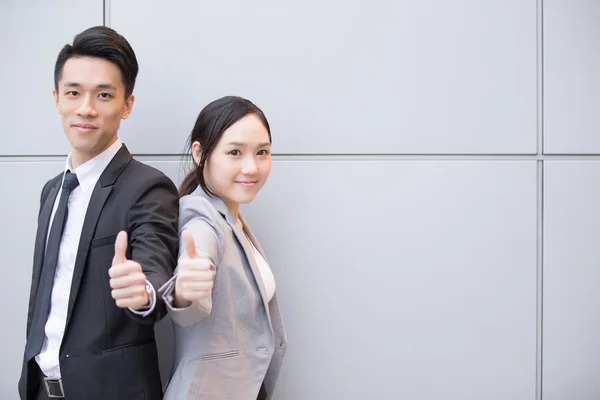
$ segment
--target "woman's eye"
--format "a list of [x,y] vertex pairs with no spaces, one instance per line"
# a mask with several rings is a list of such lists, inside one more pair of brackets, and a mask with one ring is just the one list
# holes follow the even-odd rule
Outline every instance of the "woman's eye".
[[239,150],[233,150],[228,153],[234,156],[237,156],[241,154]]

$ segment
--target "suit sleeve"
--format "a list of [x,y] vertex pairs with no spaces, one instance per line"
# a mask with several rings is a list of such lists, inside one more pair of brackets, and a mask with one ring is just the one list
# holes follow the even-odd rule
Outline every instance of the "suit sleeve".
[[[29,302],[27,319],[26,326],[26,336],[28,335],[33,315],[33,311],[35,300],[35,294],[37,294],[37,286],[38,282],[34,279],[34,272],[32,268],[30,288],[29,297]],[[39,219],[43,208],[49,194],[49,192],[55,182],[57,178],[48,181],[44,186],[41,191],[40,198],[40,203],[38,211],[38,223],[37,230],[41,229],[40,228],[40,223]],[[32,259],[32,264],[36,263]]]
[[[171,278],[176,261],[178,241],[177,227],[178,211],[178,196],[176,188],[169,178],[163,175],[148,181],[139,191],[133,204],[129,211],[128,221],[129,243],[131,250],[131,259],[139,263],[148,280],[154,288],[160,288]],[[159,321],[167,314],[164,302],[160,296],[156,296],[156,303],[152,312],[146,316],[137,314],[128,309],[126,311],[131,318],[143,323],[154,323]]]
[[[200,209],[187,209],[185,213],[194,213],[193,217],[186,223],[182,226],[181,231],[186,230],[192,234],[195,243],[198,256],[208,259],[211,264],[211,269],[215,272],[222,256],[222,251],[218,233],[208,217],[204,216]],[[189,326],[209,316],[212,310],[212,293],[205,301],[193,302],[189,307],[183,308],[174,308],[174,301],[175,280],[177,279],[177,268],[174,277],[164,286],[159,289],[158,297],[161,297],[166,304],[171,319],[177,324],[184,327]],[[183,241],[180,241],[180,249],[179,253],[183,255]]]
[[51,184],[54,180],[54,179],[47,182],[46,183],[42,189],[40,196],[40,203],[38,213],[38,217],[40,216],[41,212],[46,200],[49,191],[52,186]]

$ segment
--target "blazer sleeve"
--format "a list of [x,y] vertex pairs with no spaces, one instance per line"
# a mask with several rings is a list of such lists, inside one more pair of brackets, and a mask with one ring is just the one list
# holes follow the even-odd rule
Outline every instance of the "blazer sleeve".
[[[184,222],[180,229],[180,233],[186,230],[192,234],[198,255],[209,260],[211,264],[211,269],[215,272],[222,256],[222,249],[218,231],[216,224],[212,220],[210,216],[203,212],[206,205],[201,198],[197,198],[198,202],[197,207],[185,208],[182,217]],[[189,326],[194,324],[209,316],[212,310],[212,293],[205,301],[194,302],[189,306],[185,308],[174,308],[174,299],[175,281],[177,278],[177,266],[174,276],[164,286],[159,289],[159,295],[165,303],[171,319],[177,324],[181,326]],[[184,241],[180,241],[180,247],[179,254],[183,254]]]
[[[27,337],[30,327],[33,315],[35,299],[34,293],[37,293],[37,288],[36,284],[40,284],[34,278],[34,272],[32,268],[30,288],[29,297],[28,313],[27,318],[25,336]],[[39,218],[52,186],[56,183],[57,177],[46,182],[41,191],[40,198],[40,203],[38,211],[38,222],[37,231],[41,228],[39,225],[40,223]],[[31,261],[35,262],[34,260]]]
[[[178,241],[177,229],[178,211],[179,205],[176,187],[168,177],[161,175],[147,180],[138,191],[129,212],[128,218],[129,245],[131,249],[131,259],[139,263],[148,280],[155,289],[161,287],[171,278],[176,261]],[[128,316],[142,323],[154,323],[161,320],[167,313],[164,302],[160,296],[156,296],[156,302],[154,310],[147,316],[138,315],[125,308]]]
[[57,177],[47,182],[46,183],[42,189],[40,196],[40,204],[38,212],[38,218],[40,215],[43,207],[48,196],[50,190],[52,186],[55,182],[57,178]]

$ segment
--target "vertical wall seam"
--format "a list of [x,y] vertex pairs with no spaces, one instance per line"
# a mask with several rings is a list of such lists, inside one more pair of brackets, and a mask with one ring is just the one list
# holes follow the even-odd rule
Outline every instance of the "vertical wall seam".
[[538,157],[537,168],[537,256],[536,277],[537,275],[536,292],[536,400],[542,400],[543,394],[543,300],[544,244],[544,215],[543,211],[544,203],[544,95],[544,80],[543,13],[543,0],[537,0],[536,9],[536,25],[537,29],[536,38],[537,76],[537,153]]
[[111,0],[103,0],[103,25],[107,27],[111,27]]

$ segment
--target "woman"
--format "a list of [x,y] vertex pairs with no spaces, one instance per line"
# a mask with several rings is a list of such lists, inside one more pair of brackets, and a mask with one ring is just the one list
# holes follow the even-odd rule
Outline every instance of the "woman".
[[159,290],[168,305],[175,329],[175,352],[174,369],[165,393],[165,400],[199,399],[204,400],[236,400],[271,399],[286,347],[286,338],[277,300],[275,280],[260,245],[239,211],[239,205],[250,203],[267,180],[271,167],[271,135],[269,125],[262,111],[249,101],[238,97],[225,97],[211,103],[200,112],[189,139],[194,168],[180,186],[180,257],[175,276]]

